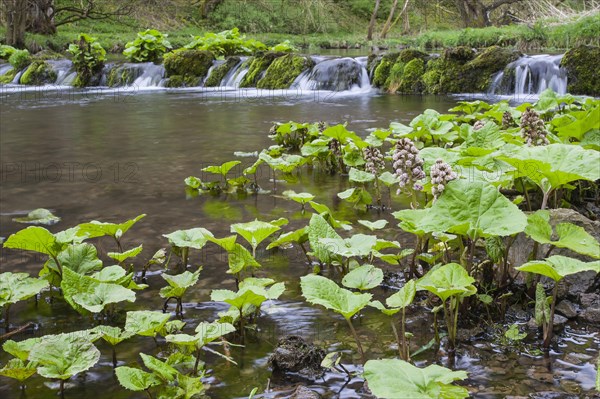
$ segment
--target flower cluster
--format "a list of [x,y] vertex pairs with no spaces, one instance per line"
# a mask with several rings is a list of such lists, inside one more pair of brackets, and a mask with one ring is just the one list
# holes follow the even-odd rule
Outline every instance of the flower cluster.
[[507,129],[512,127],[515,126],[515,122],[512,116],[509,111],[505,111],[503,114],[502,119],[502,127],[503,129]]
[[445,189],[446,184],[450,181],[455,179],[459,176],[451,169],[451,166],[446,163],[441,159],[437,159],[435,164],[431,167],[430,172],[431,181],[432,185],[432,192],[435,201],[438,197],[442,194]]
[[375,175],[377,175],[381,169],[385,169],[385,165],[384,156],[378,148],[369,146],[369,147],[364,148],[363,152],[363,156],[366,162],[365,167],[365,171]]
[[475,131],[479,130],[485,126],[485,122],[481,120],[478,120],[474,125],[474,129]]
[[340,158],[342,155],[340,143],[337,139],[333,139],[329,141],[328,145],[329,149],[334,156]]
[[521,117],[521,132],[523,139],[525,139],[527,145],[532,146],[540,146],[550,144],[546,136],[547,134],[543,120],[541,119],[536,111],[528,107]]
[[325,131],[327,127],[327,123],[323,121],[319,121],[317,125],[318,129],[320,133],[323,133],[324,129]]
[[419,151],[411,140],[407,138],[401,138],[396,144],[393,156],[393,167],[395,174],[400,180],[399,184],[401,189],[407,188],[419,191],[423,189],[423,185],[416,183],[420,180],[425,178],[426,176],[423,170],[423,160],[418,156]]

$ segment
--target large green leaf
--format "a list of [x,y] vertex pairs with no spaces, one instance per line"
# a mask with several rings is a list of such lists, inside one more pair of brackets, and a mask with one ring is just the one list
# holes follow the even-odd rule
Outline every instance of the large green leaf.
[[382,219],[374,222],[366,220],[357,220],[359,221],[357,222],[366,227],[370,230],[372,231],[382,229],[387,225],[388,221],[384,219]]
[[558,255],[554,255],[542,261],[534,261],[528,262],[516,268],[517,270],[544,275],[558,282],[559,281],[566,276],[577,273],[590,270],[600,273],[600,261],[587,262],[583,262],[576,259]]
[[161,288],[159,293],[162,298],[169,298],[174,297],[181,298],[187,289],[195,284],[198,280],[201,269],[200,267],[196,272],[192,273],[193,272],[186,271],[180,274],[176,275],[161,274],[161,277],[166,280],[169,285],[165,287]]
[[249,286],[251,287],[242,288],[237,292],[221,289],[211,291],[211,300],[218,302],[225,302],[239,310],[243,310],[245,306],[252,305],[258,308],[262,303],[268,299],[268,295],[263,287],[257,287]]
[[342,239],[322,216],[315,214],[313,214],[310,220],[308,228],[308,237],[311,248],[315,256],[321,261],[327,263],[331,262],[331,257],[326,245],[322,243],[322,240],[327,238],[336,239]]
[[255,221],[244,223],[239,223],[231,225],[231,231],[240,234],[253,248],[257,248],[261,242],[272,234],[280,229],[280,227],[264,221],[254,220]]
[[173,381],[178,373],[176,369],[168,364],[152,356],[143,353],[139,353],[142,359],[145,366],[164,381]]
[[18,359],[13,358],[8,361],[0,371],[0,376],[4,376],[6,377],[15,379],[21,382],[21,383],[36,373],[36,366],[34,362],[27,362],[26,364],[24,360]]
[[[79,274],[86,274],[92,271],[100,270],[102,267],[102,261],[98,259],[96,247],[87,243],[83,243],[79,244],[71,244],[58,254],[58,260],[63,267],[66,267]],[[51,267],[55,267],[55,262],[51,259],[49,262]]]
[[168,239],[170,244],[177,247],[182,248],[188,248],[201,249],[206,243],[209,239],[213,237],[211,232],[204,228],[194,228],[186,230],[178,230],[169,234],[162,235]]
[[285,246],[287,244],[295,243],[302,244],[308,240],[307,227],[306,226],[296,230],[282,234],[275,240],[268,245],[266,249],[271,249],[277,247]]
[[405,361],[396,359],[384,359],[382,360],[369,360],[365,365],[363,374],[368,383],[369,388],[376,397],[380,398],[425,399],[460,399],[469,397],[467,388],[451,385],[454,381],[467,379],[466,371],[455,371],[436,365],[431,365],[425,368],[419,368]]
[[143,391],[151,387],[161,384],[161,380],[154,374],[138,369],[125,366],[115,368],[115,373],[120,384],[125,388],[134,391]]
[[104,325],[101,325],[93,328],[102,334],[102,338],[108,343],[113,346],[127,339],[132,337],[134,335],[132,332],[123,330],[119,327],[116,327]]
[[4,248],[9,248],[32,251],[47,254],[54,257],[58,255],[62,248],[62,245],[57,242],[56,237],[45,228],[36,226],[30,226],[8,237],[8,238],[3,245]]
[[170,318],[170,314],[166,313],[151,311],[129,311],[126,316],[125,331],[130,332],[137,335],[154,337],[157,332],[161,330]]
[[410,305],[413,301],[416,294],[416,284],[415,280],[409,280],[400,290],[386,299],[386,303],[389,307],[394,308],[404,308]]
[[468,296],[472,295],[476,292],[476,288],[472,285],[475,280],[469,275],[464,267],[456,263],[449,263],[438,268],[430,270],[427,274],[417,281],[417,289],[430,291],[444,301],[451,296]]
[[368,265],[363,265],[347,273],[342,280],[342,284],[346,287],[351,288],[358,289],[362,291],[377,287],[383,280],[383,271],[375,266],[366,264]]
[[27,213],[29,214],[25,217],[14,218],[13,221],[20,223],[35,224],[52,225],[56,223],[62,219],[54,215],[48,210],[43,208],[39,208]]
[[236,166],[240,164],[241,162],[242,161],[232,161],[226,162],[222,164],[219,166],[209,166],[202,169],[202,171],[210,173],[217,174],[224,176],[226,176],[231,169]]
[[29,354],[29,360],[38,363],[37,373],[47,378],[66,380],[76,374],[87,370],[94,366],[98,361],[100,357],[100,351],[85,337],[79,336],[75,334],[60,334],[60,335],[44,337],[40,343],[32,348]]
[[121,253],[115,252],[108,252],[107,255],[113,259],[120,263],[129,258],[131,258],[137,256],[143,249],[143,245],[140,245],[136,247]]
[[371,173],[362,171],[361,171],[355,168],[351,168],[349,172],[349,176],[348,179],[353,182],[362,183],[366,183],[374,180],[376,176]]
[[496,236],[509,236],[523,231],[527,224],[527,217],[518,207],[500,193],[496,187],[482,182],[471,182],[464,180],[456,180],[448,183],[443,195],[437,200],[421,220],[417,222],[420,229],[430,232],[439,231],[444,231],[468,236],[472,238]]
[[81,313],[85,313],[83,309],[93,313],[97,313],[102,311],[106,305],[124,301],[135,302],[135,293],[131,290],[124,287],[118,284],[101,282],[91,277],[79,274],[65,267],[63,270],[63,277],[61,284],[65,300],[76,310]]
[[312,194],[307,192],[296,193],[295,191],[291,190],[286,190],[281,194],[285,197],[291,199],[296,202],[303,204],[303,205],[308,202],[313,200],[316,197]]
[[587,150],[575,145],[561,144],[552,144],[545,146],[521,146],[506,146],[497,158],[510,164],[515,168],[514,177],[528,177],[541,187],[545,178],[553,189],[576,180],[585,180],[594,181],[600,179],[600,152],[593,150]]
[[48,287],[48,281],[37,278],[32,278],[26,273],[16,273],[6,272],[0,274],[0,307],[30,298],[37,294],[42,290]]
[[326,249],[328,251],[334,254],[346,257],[364,257],[369,255],[373,251],[375,246],[377,243],[377,236],[360,234],[356,234],[351,237],[346,239],[338,238],[323,238],[319,241]]
[[532,239],[542,244],[548,244],[563,248],[567,248],[578,253],[590,256],[600,260],[600,243],[583,228],[570,223],[558,223],[555,228],[558,239],[554,240],[552,228],[550,224],[550,212],[546,210],[540,210],[528,216],[528,224],[524,232],[532,238]]
[[363,308],[370,302],[372,295],[368,293],[359,294],[339,287],[335,282],[324,277],[316,275],[308,275],[301,278],[301,286],[303,295],[309,303],[321,305],[342,315],[344,318],[349,319]]
[[95,220],[88,223],[79,224],[79,230],[78,234],[81,236],[86,235],[90,238],[105,236],[106,235],[118,238],[124,234],[139,220],[146,216],[144,213],[135,217],[135,218],[122,223],[112,223],[95,221]]
[[199,341],[203,346],[215,340],[236,330],[232,324],[228,323],[224,323],[214,322],[210,323],[206,322],[200,322],[196,329],[197,337],[199,337]]

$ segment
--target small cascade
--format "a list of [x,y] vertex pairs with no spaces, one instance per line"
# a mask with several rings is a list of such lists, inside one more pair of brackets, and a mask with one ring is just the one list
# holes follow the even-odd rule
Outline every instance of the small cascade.
[[50,60],[46,62],[51,66],[51,67],[57,76],[54,84],[60,86],[68,86],[72,84],[76,76],[76,72],[74,71],[72,62],[69,60]]
[[505,69],[494,76],[489,91],[492,94],[511,95],[509,94],[524,95],[539,94],[548,88],[550,88],[559,94],[565,94],[567,89],[567,78],[565,69],[560,67],[560,61],[564,55],[535,55],[533,56],[525,56],[507,65]]
[[0,67],[0,76],[5,74],[14,69],[11,64],[5,63],[7,64],[1,64]]
[[355,89],[370,90],[371,86],[366,68],[366,57],[360,57],[356,59],[346,57],[344,58],[326,59],[316,64],[310,71],[306,71],[301,74],[292,85],[292,88],[297,88],[301,90],[320,90],[343,91]]
[[164,80],[165,72],[165,67],[161,64],[158,65],[153,63],[142,63],[144,64],[139,64],[142,68],[142,74],[135,79],[132,85],[138,87],[156,87],[161,86],[161,82]]
[[249,70],[249,65],[244,65],[244,64],[248,57],[240,57],[240,62],[227,73],[221,82],[221,86],[226,87],[230,87],[239,88],[242,80]]

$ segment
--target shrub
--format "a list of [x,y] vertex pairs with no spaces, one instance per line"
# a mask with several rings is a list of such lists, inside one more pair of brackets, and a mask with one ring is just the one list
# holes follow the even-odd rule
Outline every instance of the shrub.
[[68,52],[73,56],[72,61],[77,73],[77,77],[74,83],[75,86],[84,86],[89,84],[92,78],[102,70],[106,56],[106,50],[98,43],[96,39],[85,34],[80,34],[79,38],[76,42],[69,45]]
[[153,29],[149,29],[143,32],[138,32],[137,36],[135,40],[126,44],[123,54],[132,62],[159,62],[161,59],[164,53],[171,49],[171,44],[167,39],[167,35]]
[[3,59],[8,60],[9,58],[16,50],[14,47],[7,45],[0,45],[0,59]]
[[263,43],[257,40],[251,39],[246,39],[245,35],[240,35],[238,28],[233,29],[216,33],[209,32],[201,36],[194,37],[193,41],[185,46],[186,49],[202,50],[209,51],[218,57],[237,55],[250,55],[258,51],[262,51],[267,50],[267,46]]
[[9,63],[12,65],[15,70],[21,70],[28,66],[31,62],[31,56],[28,50],[14,50],[8,59]]

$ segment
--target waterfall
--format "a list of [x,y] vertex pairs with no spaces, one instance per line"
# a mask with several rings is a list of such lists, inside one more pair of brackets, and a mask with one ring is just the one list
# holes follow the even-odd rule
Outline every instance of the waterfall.
[[290,88],[304,90],[324,90],[335,91],[358,90],[370,90],[371,86],[366,68],[366,57],[352,58],[346,57],[344,58],[325,59],[318,62],[313,58],[317,63],[311,70],[303,72],[295,81]]
[[560,61],[564,55],[535,55],[533,56],[524,56],[513,62],[507,65],[505,69],[494,76],[489,91],[490,94],[509,94],[524,95],[539,94],[549,87],[559,94],[565,94],[567,89],[567,78],[565,69],[560,67]]
[[51,66],[51,67],[57,76],[54,84],[58,86],[67,86],[71,85],[74,80],[76,76],[76,72],[74,71],[72,62],[68,60],[50,60],[46,62]]

